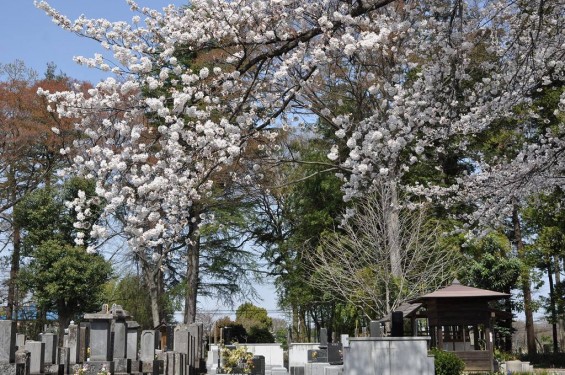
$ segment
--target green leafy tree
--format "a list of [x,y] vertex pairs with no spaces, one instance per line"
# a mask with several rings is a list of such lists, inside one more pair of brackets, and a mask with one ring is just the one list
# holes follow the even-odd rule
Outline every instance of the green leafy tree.
[[[333,166],[329,165],[324,151],[327,146],[327,139],[299,133],[280,137],[281,151],[289,162],[281,165],[266,173],[266,180],[270,182],[269,188],[254,194],[261,197],[257,202],[253,224],[256,243],[264,248],[263,257],[270,263],[270,267],[279,295],[279,305],[292,312],[292,330],[293,340],[306,341],[311,337],[311,322],[317,331],[322,327],[328,328],[330,335],[334,330],[336,313],[339,303],[333,296],[322,289],[313,288],[308,282],[311,274],[306,265],[307,254],[316,248],[324,232],[336,229],[340,222],[345,205],[342,198],[340,179],[334,175],[336,171]],[[344,328],[342,322],[340,329]]]
[[[100,306],[102,286],[111,276],[111,266],[102,256],[88,253],[84,247],[75,245],[76,227],[73,223],[77,220],[76,212],[65,203],[85,194],[85,198],[92,197],[94,188],[91,182],[81,179],[72,179],[61,185],[49,186],[30,193],[14,207],[14,219],[22,229],[24,253],[29,262],[22,270],[20,284],[31,291],[40,311],[44,314],[48,311],[55,311],[58,316],[61,343],[63,330],[72,319],[77,319],[81,313],[97,310]],[[83,220],[83,243],[87,245],[92,243],[87,230],[98,218],[99,205],[93,202],[89,207],[90,215]]]
[[100,255],[87,253],[84,248],[66,244],[56,240],[48,240],[41,243],[37,248],[31,261],[21,272],[21,282],[33,295],[35,302],[45,311],[55,311],[58,317],[59,333],[61,341],[63,336],[63,330],[71,321],[80,319],[80,313],[96,311],[100,308],[103,299],[102,286],[109,278],[111,271],[111,265]]
[[[556,353],[565,343],[563,339],[563,324],[565,316],[564,311],[562,279],[563,264],[562,260],[565,259],[565,212],[562,208],[564,196],[562,189],[556,189],[549,193],[531,197],[523,212],[524,222],[527,233],[532,240],[528,247],[528,258],[531,264],[546,274],[549,286],[549,294],[546,298],[542,298],[546,312],[547,319],[552,325],[553,349]],[[561,321],[561,341],[558,326]]]
[[[518,258],[512,255],[510,241],[504,234],[493,232],[483,239],[475,241],[467,248],[468,256],[475,256],[466,261],[466,267],[462,268],[458,277],[467,285],[510,294],[513,289],[519,287],[520,276],[525,266]],[[512,317],[496,323],[495,329],[498,338],[497,343],[501,349],[507,352],[512,352]],[[504,303],[500,308],[510,314],[515,310],[522,308],[518,301],[510,299],[506,299]]]
[[[6,282],[7,286],[7,305],[6,314],[8,319],[17,319],[19,301],[17,289],[17,279],[22,259],[21,248],[21,229],[18,223],[13,217],[13,208],[22,198],[44,184],[49,185],[54,178],[55,171],[62,166],[68,165],[69,155],[63,155],[58,151],[74,140],[72,121],[55,116],[47,108],[47,101],[37,93],[39,87],[53,91],[68,89],[73,82],[68,76],[53,74],[56,68],[53,64],[49,65],[44,79],[40,79],[36,71],[25,66],[23,61],[17,60],[11,63],[0,64],[0,237],[3,247],[12,250],[9,268],[9,278]],[[56,126],[60,131],[56,135],[51,129]]]
[[271,333],[269,329],[256,326],[252,326],[249,331],[249,335],[247,341],[249,343],[275,343],[275,336]]
[[248,330],[252,327],[256,327],[260,328],[271,329],[273,324],[272,319],[268,315],[268,313],[266,309],[256,306],[249,302],[246,302],[238,307],[236,311],[236,322],[240,323]]

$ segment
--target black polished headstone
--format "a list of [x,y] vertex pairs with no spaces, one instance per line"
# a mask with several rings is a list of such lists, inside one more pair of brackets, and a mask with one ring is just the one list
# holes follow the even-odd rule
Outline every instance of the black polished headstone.
[[166,343],[166,348],[162,350],[173,351],[174,349],[174,328],[176,328],[172,325],[167,325],[166,328],[166,334],[167,338]]
[[251,374],[254,375],[265,375],[265,356],[259,355],[254,355],[252,359],[253,363],[253,367],[251,370]]
[[328,344],[327,353],[327,362],[333,365],[343,364],[343,357],[342,355],[343,351],[343,347],[341,343],[330,343]]
[[392,312],[392,321],[391,336],[394,337],[402,337],[404,332],[403,321],[403,312],[401,311],[396,311]]

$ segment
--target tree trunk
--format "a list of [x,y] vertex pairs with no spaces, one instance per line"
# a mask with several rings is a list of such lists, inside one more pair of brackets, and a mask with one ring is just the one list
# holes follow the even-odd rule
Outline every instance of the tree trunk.
[[[532,299],[531,284],[530,271],[529,267],[525,267],[522,271],[521,278],[522,290],[524,298],[525,327],[526,331],[528,354],[537,354],[537,349],[536,344],[533,318]],[[512,219],[514,232],[514,239],[518,257],[526,264],[526,252],[521,233],[521,226],[518,211],[518,207],[516,204],[513,209]]]
[[71,316],[65,312],[66,308],[65,307],[64,301],[59,303],[58,314],[58,347],[62,347],[64,343],[64,336],[65,330],[69,325],[71,320]]
[[[565,338],[564,332],[565,328],[565,322],[561,315],[558,319],[559,344],[559,348],[562,350],[565,344],[564,340]],[[555,281],[556,285],[560,285],[561,283],[561,267],[560,260],[558,255],[555,255],[553,261],[554,261]]]
[[303,308],[299,307],[298,308],[299,325],[300,335],[300,341],[298,342],[310,342],[310,331],[309,327],[306,323],[306,314]]
[[292,341],[295,342],[301,342],[300,339],[300,332],[299,323],[298,310],[296,305],[292,304],[291,306],[292,316],[291,328]]
[[159,273],[158,266],[151,267],[149,264],[147,259],[141,259],[142,273],[144,282],[149,292],[151,307],[151,311],[153,328],[156,328],[161,323],[160,308],[160,304],[159,283]]
[[556,309],[555,294],[553,276],[552,258],[549,257],[547,265],[548,278],[549,282],[550,294],[550,305],[552,330],[553,346],[553,353],[558,353],[559,350],[558,345],[557,322],[557,314]]
[[[20,263],[21,239],[21,231],[19,226],[12,219],[12,240],[13,250],[11,258],[10,277],[8,283],[7,310],[6,319],[18,321],[17,296],[17,279],[19,271]],[[8,176],[8,185],[11,189],[10,196],[11,201],[15,202],[17,198],[17,189],[14,169],[11,165]]]
[[185,300],[184,323],[187,324],[194,323],[196,318],[197,298],[199,279],[200,242],[200,236],[198,226],[199,222],[197,221],[190,224],[189,233],[189,243],[187,251],[187,264],[186,283],[187,281]]
[[[155,279],[157,287],[158,305],[158,314],[161,324],[166,318],[166,311],[165,309],[167,304],[165,298],[165,289],[164,274],[161,266],[158,266],[156,270],[155,269],[156,274]],[[158,252],[161,257],[163,256],[163,246],[159,244],[158,248]],[[162,259],[159,260],[161,265]]]
[[149,287],[150,298],[151,302],[151,311],[152,315],[153,329],[159,326],[161,322],[159,302],[160,301],[159,290],[157,283],[154,280]]
[[387,197],[382,197],[383,207],[382,206],[383,212],[386,218],[386,229],[387,241],[390,253],[390,266],[392,276],[398,278],[402,276],[400,242],[399,235],[400,237],[399,221],[399,212],[398,193],[395,179],[392,179],[389,183],[387,188],[383,189],[383,194],[390,195]]

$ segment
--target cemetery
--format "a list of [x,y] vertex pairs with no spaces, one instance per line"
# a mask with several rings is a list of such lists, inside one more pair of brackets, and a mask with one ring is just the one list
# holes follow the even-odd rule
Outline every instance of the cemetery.
[[[0,375],[76,374],[85,375],[124,375],[129,374],[174,375],[223,374],[225,358],[221,355],[224,350],[235,349],[236,345],[211,344],[205,358],[202,325],[196,324],[185,326],[181,325],[168,332],[169,336],[164,341],[159,330],[140,330],[136,321],[127,320],[128,315],[119,315],[123,310],[111,310],[85,316],[86,322],[79,325],[71,324],[65,334],[63,347],[57,347],[57,335],[52,333],[41,333],[41,341],[28,340],[16,331],[16,323],[9,321],[0,321]],[[245,350],[253,354],[252,364],[247,371],[244,367],[229,373],[248,373],[258,375],[288,375],[391,374],[434,374],[433,358],[427,354],[427,338],[399,337],[379,337],[380,329],[377,324],[372,326],[372,337],[358,338],[341,337],[346,343],[328,343],[326,330],[322,329],[319,343],[292,343],[289,347],[289,369],[284,367],[283,350],[280,344],[244,344]],[[414,360],[404,361],[407,354]]]
[[42,333],[39,341],[29,340],[23,335],[16,332],[16,323],[8,320],[0,321],[0,374],[6,375],[54,374],[107,375],[111,374],[118,375],[134,374],[195,375],[205,371],[202,324],[179,325],[167,331],[164,338],[159,330],[140,330],[140,326],[119,306],[114,305],[111,309],[105,304],[100,312],[84,315],[84,322],[77,325],[71,322],[66,331],[62,347],[57,347],[58,337],[53,333]]
[[17,332],[16,321],[0,321],[0,374],[11,375],[73,374],[84,375],[197,375],[201,374],[306,375],[351,375],[414,374],[433,375],[435,371],[434,358],[429,349],[434,346],[454,353],[464,361],[466,371],[490,373],[496,371],[533,372],[533,367],[528,363],[509,361],[499,366],[494,362],[492,325],[498,317],[489,306],[488,301],[509,297],[502,293],[463,286],[456,279],[451,285],[420,297],[378,321],[371,321],[367,331],[359,338],[343,334],[331,341],[325,328],[321,328],[318,343],[291,342],[289,333],[287,360],[281,343],[261,344],[232,342],[229,332],[221,328],[219,337],[206,337],[202,323],[172,326],[164,325],[153,330],[140,330],[140,325],[119,305],[103,305],[101,312],[84,314],[84,321],[79,324],[72,322],[65,331],[63,346],[59,347],[57,333],[43,332],[38,341],[32,340]]
[[565,330],[565,0],[303,0],[132,0],[94,1],[22,0],[4,2],[6,18],[0,65],[0,375],[388,375],[565,374]]

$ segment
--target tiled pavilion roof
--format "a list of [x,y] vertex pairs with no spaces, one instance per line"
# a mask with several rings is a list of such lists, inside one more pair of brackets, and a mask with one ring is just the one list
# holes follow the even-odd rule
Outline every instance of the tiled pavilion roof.
[[458,280],[454,280],[452,284],[448,286],[416,298],[409,302],[413,303],[416,302],[420,302],[431,299],[444,298],[475,298],[498,299],[510,297],[510,294],[488,290],[465,286],[461,284]]

